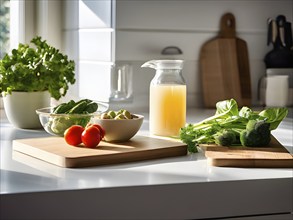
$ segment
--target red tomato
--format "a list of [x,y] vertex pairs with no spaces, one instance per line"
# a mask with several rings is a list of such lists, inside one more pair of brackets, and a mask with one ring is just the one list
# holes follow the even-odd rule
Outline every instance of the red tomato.
[[105,129],[101,126],[98,124],[88,124],[86,127],[92,126],[97,127],[100,131],[101,140],[104,138],[105,134]]
[[81,135],[84,130],[84,128],[82,126],[78,125],[74,125],[70,127],[64,132],[64,137],[67,144],[71,145],[76,146],[82,143]]
[[100,142],[101,138],[100,131],[97,127],[93,126],[89,126],[82,132],[81,137],[82,142],[85,146],[89,148],[93,148],[97,146]]

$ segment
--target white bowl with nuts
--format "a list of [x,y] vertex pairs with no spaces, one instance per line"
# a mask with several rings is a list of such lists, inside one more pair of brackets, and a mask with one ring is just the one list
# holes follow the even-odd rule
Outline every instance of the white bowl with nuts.
[[137,134],[143,122],[144,117],[143,115],[133,114],[126,110],[120,110],[118,111],[109,111],[104,113],[99,117],[94,119],[94,123],[96,123],[100,125],[105,129],[105,133],[104,140],[108,142],[122,142],[127,141]]

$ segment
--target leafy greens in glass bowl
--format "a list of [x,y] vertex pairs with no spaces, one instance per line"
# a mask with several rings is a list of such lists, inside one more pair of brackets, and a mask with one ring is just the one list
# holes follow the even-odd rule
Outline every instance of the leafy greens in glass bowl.
[[64,136],[65,130],[73,125],[80,125],[84,127],[89,123],[91,123],[94,119],[98,117],[103,113],[107,111],[109,106],[106,103],[96,102],[88,99],[84,99],[77,102],[75,102],[72,100],[67,103],[63,103],[55,107],[50,107],[42,108],[35,111],[39,116],[40,121],[44,129],[50,134],[57,136]]

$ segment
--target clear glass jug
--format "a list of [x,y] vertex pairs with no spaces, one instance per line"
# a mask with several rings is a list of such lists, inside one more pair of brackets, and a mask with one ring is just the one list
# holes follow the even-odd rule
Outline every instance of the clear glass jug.
[[182,75],[183,60],[152,60],[143,64],[142,67],[147,67],[155,69],[156,73],[150,84],[150,104],[149,121],[150,125],[149,129],[151,134],[163,136],[178,136],[180,128],[185,126],[186,120],[186,86],[185,81]]

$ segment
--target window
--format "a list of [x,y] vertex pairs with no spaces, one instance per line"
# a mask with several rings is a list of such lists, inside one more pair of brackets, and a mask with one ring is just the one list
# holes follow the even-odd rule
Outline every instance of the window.
[[0,2],[0,58],[1,60],[4,56],[9,50],[10,44],[9,40],[10,36],[10,1],[8,0],[0,0],[1,4]]
[[77,27],[78,30],[79,48],[78,60],[79,64],[79,95],[82,97],[87,97],[96,100],[108,102],[110,97],[111,89],[111,70],[113,62],[113,47],[114,31],[112,27],[112,13],[113,2],[110,0],[97,1],[83,0],[79,0],[78,13],[79,17]]
[[[114,61],[114,52],[113,48],[114,38],[113,21],[112,17],[113,13],[113,0],[104,0],[98,1],[86,0],[70,1],[72,0],[60,1],[56,1],[44,0],[40,1],[30,0],[1,0],[1,54],[11,50],[13,48],[17,48],[19,43],[29,43],[31,39],[37,35],[41,36],[48,41],[48,43],[60,49],[72,59],[76,60],[76,73],[77,83],[70,88],[69,95],[84,97],[107,102],[109,99],[111,91],[111,67]],[[12,28],[9,34],[9,24]]]

